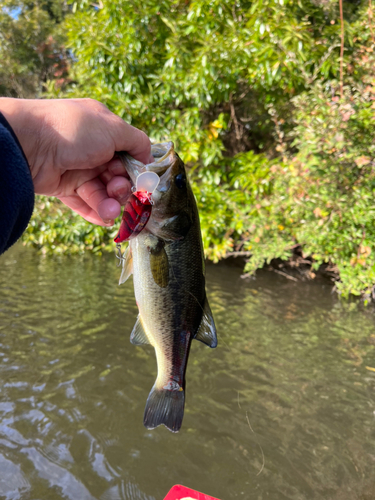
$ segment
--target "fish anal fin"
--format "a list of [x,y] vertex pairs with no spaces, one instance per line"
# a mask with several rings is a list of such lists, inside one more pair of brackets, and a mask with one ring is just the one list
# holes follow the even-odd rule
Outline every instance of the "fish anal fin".
[[150,344],[149,340],[142,324],[140,315],[138,315],[138,317],[130,336],[130,342],[135,345],[143,345]]
[[213,317],[208,301],[206,296],[205,300],[204,307],[203,306],[204,311],[200,325],[197,332],[194,337],[197,341],[198,340],[212,348],[215,348],[217,345],[217,338],[216,329]]
[[167,427],[170,431],[175,433],[179,431],[181,427],[184,413],[185,393],[182,387],[171,389],[172,386],[165,388],[158,388],[154,386],[149,395],[146,404],[144,415],[144,426],[149,429],[153,429],[161,425]]
[[119,281],[119,285],[120,285],[127,281],[127,280],[132,273],[133,275],[133,259],[132,252],[130,246],[128,246],[122,258],[122,272]]

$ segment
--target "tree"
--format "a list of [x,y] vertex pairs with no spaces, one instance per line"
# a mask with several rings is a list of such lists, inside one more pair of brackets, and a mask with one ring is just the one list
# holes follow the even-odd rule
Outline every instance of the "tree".
[[[66,19],[67,45],[75,57],[70,74],[71,81],[63,90],[52,82],[48,87],[50,96],[93,97],[105,103],[113,111],[149,134],[154,141],[172,140],[188,167],[198,201],[207,256],[215,261],[234,252],[250,256],[246,268],[249,273],[275,258],[288,259],[297,247],[305,262],[308,256],[314,269],[325,264],[341,276],[338,288],[344,293],[371,293],[375,279],[375,250],[371,249],[375,236],[372,221],[374,146],[373,98],[375,85],[372,13],[367,2],[344,2],[343,96],[340,80],[341,29],[338,3],[327,0],[191,0],[114,0],[93,4],[85,0],[77,0]],[[38,242],[38,232],[31,228],[30,235]],[[95,231],[90,230],[90,242],[95,240]],[[77,232],[73,221],[69,230]]]
[[55,84],[60,87],[65,83],[68,72],[69,62],[69,56],[64,46],[64,36],[61,28],[61,23],[67,11],[67,4],[60,0],[23,1],[19,0],[3,0],[0,12],[0,96],[32,98],[40,95],[45,88],[47,80],[55,80]]

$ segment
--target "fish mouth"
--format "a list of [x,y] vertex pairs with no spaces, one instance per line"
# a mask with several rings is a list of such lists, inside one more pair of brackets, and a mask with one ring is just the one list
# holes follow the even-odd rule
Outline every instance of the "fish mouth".
[[174,145],[171,141],[169,142],[155,144],[151,146],[151,153],[155,160],[154,162],[146,165],[145,167],[147,171],[152,171],[156,173],[160,176],[164,174],[167,169],[174,163],[175,157]]
[[157,160],[153,163],[156,163],[162,161],[171,153],[174,153],[174,145],[172,141],[169,141],[169,142],[154,144],[151,145],[151,152],[152,156]]
[[147,171],[151,171],[162,177],[173,164],[176,158],[173,141],[151,145],[151,153],[154,158],[153,163],[145,164],[135,159],[126,153],[122,153],[120,157],[123,162],[131,180],[133,187],[136,183],[136,180],[139,174]]

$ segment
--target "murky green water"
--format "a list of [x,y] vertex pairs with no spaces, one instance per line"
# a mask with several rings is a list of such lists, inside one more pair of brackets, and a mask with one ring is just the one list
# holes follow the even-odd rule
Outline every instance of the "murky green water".
[[102,258],[44,258],[18,246],[0,258],[0,497],[5,499],[138,500],[161,500],[173,484],[180,483],[223,499],[308,499],[367,500],[375,498],[375,373],[365,367],[375,367],[375,335],[373,310],[362,311],[340,304],[327,285],[295,283],[273,273],[261,272],[256,280],[245,281],[240,278],[241,268],[228,265],[208,266],[207,275],[209,298],[219,331],[219,348],[212,350],[197,342],[193,343],[187,373],[187,398],[184,422],[180,433],[175,435],[162,428],[149,432],[142,425],[144,405],[155,378],[156,364],[153,349],[130,345],[129,336],[137,314],[131,282],[119,287],[117,283],[119,274],[113,255]]

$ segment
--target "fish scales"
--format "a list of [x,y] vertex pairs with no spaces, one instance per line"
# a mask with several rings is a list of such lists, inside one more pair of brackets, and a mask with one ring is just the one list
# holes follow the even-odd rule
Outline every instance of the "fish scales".
[[[141,233],[130,241],[127,259],[131,257],[135,296],[140,314],[131,336],[132,342],[136,344],[150,343],[155,348],[158,370],[157,378],[146,403],[144,423],[147,428],[154,428],[163,423],[171,431],[176,432],[180,429],[183,416],[185,397],[185,375],[190,346],[194,337],[212,347],[216,347],[217,343],[215,326],[206,296],[205,287],[203,248],[198,213],[194,196],[187,180],[183,163],[174,152],[172,142],[154,146],[152,151],[156,159],[156,163],[145,166],[127,156],[121,156],[133,183],[137,175],[144,169],[155,171],[160,177],[158,192],[154,193],[154,204],[149,222]],[[158,161],[157,153],[163,154]]]
[[[163,345],[166,360],[162,374],[177,377],[176,371],[181,368],[173,356],[173,348],[177,349],[181,328],[193,335],[197,330],[201,320],[204,301],[204,281],[200,248],[195,248],[191,243],[196,240],[192,227],[191,235],[187,235],[186,239],[167,246],[165,250],[168,258],[169,266],[169,281],[167,287],[161,289],[155,282],[148,262],[148,251],[145,243],[146,235],[140,235],[132,246],[136,247],[133,252],[134,275],[139,275],[140,279],[134,281],[135,294],[140,313],[151,345]],[[183,383],[183,374],[181,372],[177,381],[182,387]],[[161,361],[157,363],[162,367]]]

